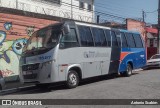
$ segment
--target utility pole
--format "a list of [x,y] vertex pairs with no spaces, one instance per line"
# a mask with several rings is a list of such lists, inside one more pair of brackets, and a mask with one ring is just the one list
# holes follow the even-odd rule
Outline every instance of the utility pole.
[[18,0],[16,0],[16,9],[18,9]]
[[142,12],[143,22],[145,22],[145,13],[143,9]]
[[160,55],[160,0],[159,0],[158,7],[158,31],[157,44],[157,53],[159,53]]
[[73,19],[73,6],[72,8],[73,4],[73,1],[71,0],[71,19]]
[[145,42],[146,54],[146,60],[148,55],[147,56],[148,52],[147,54],[147,38],[146,29],[145,16],[145,12],[146,11],[142,10],[142,14],[144,26],[143,28],[145,29],[144,36],[146,37],[144,38]]

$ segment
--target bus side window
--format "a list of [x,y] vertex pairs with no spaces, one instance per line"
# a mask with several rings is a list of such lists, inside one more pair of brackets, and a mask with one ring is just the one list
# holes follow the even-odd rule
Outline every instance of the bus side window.
[[134,40],[135,38],[136,47],[139,48],[143,48],[143,44],[141,38],[139,34],[133,34]]
[[136,47],[135,42],[135,41],[132,34],[130,33],[126,33],[127,42],[129,47],[131,48],[135,48]]
[[99,29],[95,28],[91,28],[92,30],[93,35],[95,43],[95,46],[101,46],[101,38]]
[[105,30],[106,37],[108,44],[109,48],[111,45],[111,39],[110,30]]
[[124,48],[128,47],[126,38],[124,33],[121,32],[122,44],[123,49]]
[[106,37],[105,38],[104,30],[103,29],[99,29],[101,42],[101,46],[105,46],[106,48],[107,44]]
[[95,43],[95,46],[103,46],[101,47],[106,46],[107,46],[107,43],[103,29],[93,28],[92,27],[92,31]]
[[75,29],[72,29],[71,27],[70,31],[71,32],[63,36],[62,37],[60,41],[61,46],[64,48],[77,47],[79,46],[76,33]]
[[91,32],[89,27],[82,26],[78,26],[81,43],[81,46],[84,47],[90,47],[94,46],[94,44]]
[[115,32],[113,31],[111,31],[112,39],[112,47],[118,47],[118,44]]

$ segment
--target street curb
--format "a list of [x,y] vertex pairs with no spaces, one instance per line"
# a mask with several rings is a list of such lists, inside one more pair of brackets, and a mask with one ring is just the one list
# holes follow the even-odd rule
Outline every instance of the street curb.
[[133,71],[135,71],[136,72],[144,70],[142,69],[137,69]]
[[21,87],[10,89],[0,91],[0,95],[2,95],[14,93],[22,91],[25,91],[30,90],[36,88],[36,86],[34,85],[30,86]]

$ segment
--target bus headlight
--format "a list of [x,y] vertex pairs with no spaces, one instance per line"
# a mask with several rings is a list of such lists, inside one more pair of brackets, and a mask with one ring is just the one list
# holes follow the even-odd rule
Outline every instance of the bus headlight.
[[41,67],[42,69],[44,65],[45,66],[52,64],[53,61],[48,61],[43,63],[42,62],[42,67]]

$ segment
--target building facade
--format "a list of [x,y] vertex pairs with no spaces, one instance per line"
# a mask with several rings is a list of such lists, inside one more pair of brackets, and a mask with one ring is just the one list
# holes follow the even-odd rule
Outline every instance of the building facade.
[[32,12],[37,13],[48,15],[55,16],[59,17],[73,19],[88,22],[94,22],[94,0],[0,0],[0,6],[3,7],[12,8],[20,10]]
[[146,27],[145,30],[146,28],[147,42],[147,55],[148,59],[152,56],[157,53],[157,43],[158,31],[156,27],[154,27],[150,26],[152,27]]

